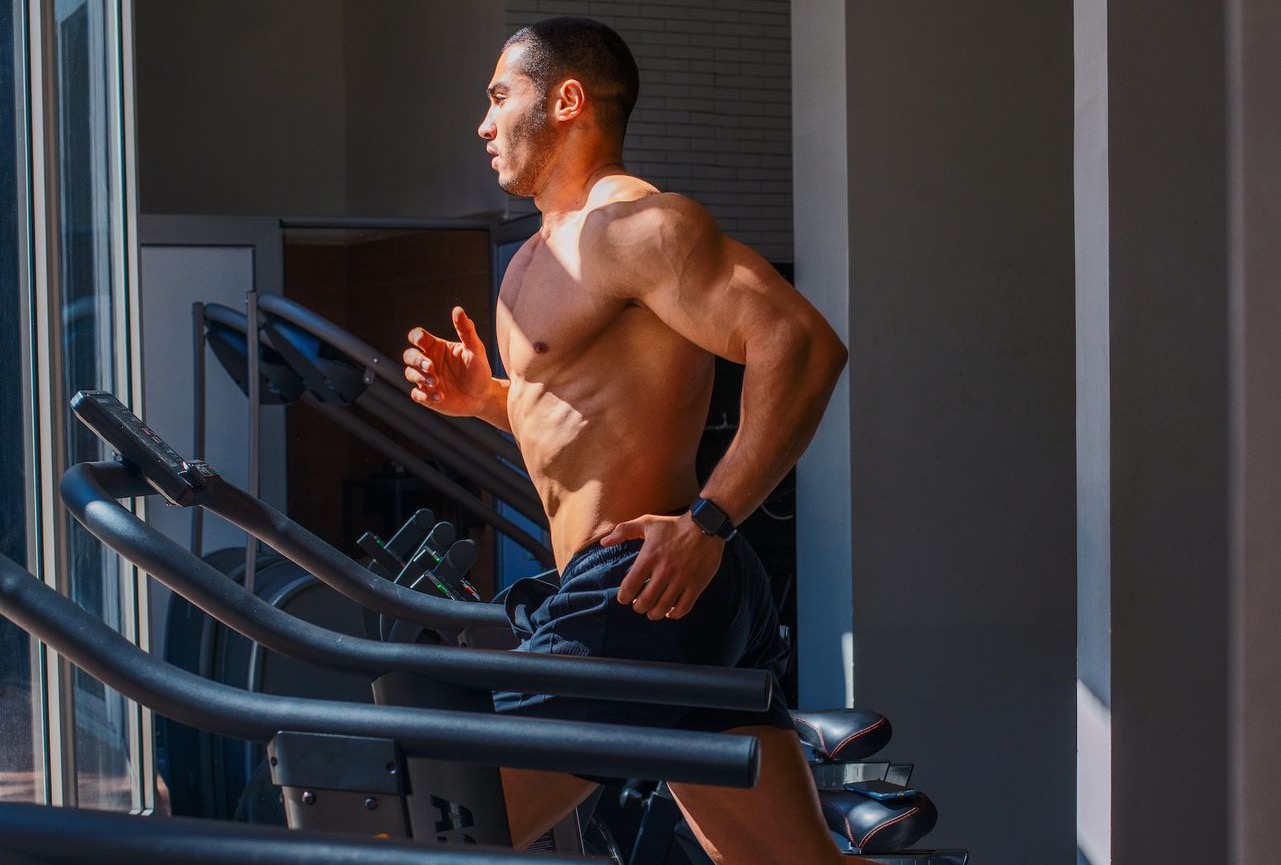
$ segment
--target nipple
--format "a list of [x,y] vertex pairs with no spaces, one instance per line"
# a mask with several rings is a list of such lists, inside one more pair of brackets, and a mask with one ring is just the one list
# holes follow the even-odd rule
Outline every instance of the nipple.
[[545,354],[549,350],[549,346],[545,342],[539,341],[533,342],[533,350],[538,354]]

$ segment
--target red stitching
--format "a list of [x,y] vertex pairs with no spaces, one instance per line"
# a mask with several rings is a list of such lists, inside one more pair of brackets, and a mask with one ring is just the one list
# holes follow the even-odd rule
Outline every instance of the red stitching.
[[856,845],[861,849],[866,846],[867,842],[876,834],[882,830],[899,822],[919,812],[920,810],[919,806],[914,806],[913,808],[893,819],[875,827]]
[[852,734],[844,740],[830,753],[833,760],[837,759],[840,752],[844,747],[854,740],[878,728],[886,723],[887,719],[882,717],[878,722]]
[[840,817],[845,826],[845,833],[846,837],[852,845],[854,834],[852,828],[849,822],[848,816],[844,809],[834,803],[823,799],[820,804],[825,808],[830,809],[834,809]]
[[825,753],[827,753],[827,748],[822,729],[816,725],[804,719],[797,717],[793,717],[794,722],[804,724],[818,734],[820,745]]

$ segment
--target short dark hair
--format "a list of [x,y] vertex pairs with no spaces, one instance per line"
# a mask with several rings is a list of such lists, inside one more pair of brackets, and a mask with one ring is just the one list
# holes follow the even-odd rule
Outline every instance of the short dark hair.
[[593,19],[567,16],[547,19],[522,28],[512,35],[503,46],[504,50],[514,45],[524,45],[526,50],[521,60],[522,71],[530,77],[544,96],[557,84],[568,78],[576,78],[583,84],[589,98],[595,101],[597,116],[602,127],[622,141],[629,117],[635,105],[639,90],[639,72],[635,59],[625,42],[613,29]]

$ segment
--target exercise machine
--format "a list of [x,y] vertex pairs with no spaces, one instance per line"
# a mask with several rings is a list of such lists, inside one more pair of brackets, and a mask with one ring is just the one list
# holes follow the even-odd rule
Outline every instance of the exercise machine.
[[[758,758],[756,742],[748,737],[624,727],[389,706],[377,706],[254,694],[203,680],[151,656],[9,560],[0,558],[0,613],[46,643],[85,672],[153,710],[221,734],[267,742],[275,780],[284,791],[291,827],[347,831],[358,835],[414,838],[425,844],[466,843],[509,844],[500,788],[497,802],[459,801],[458,775],[440,769],[462,765],[496,775],[495,765],[596,775],[654,774],[692,782],[745,787],[755,782]],[[402,674],[396,684],[410,691]]]
[[329,833],[302,832],[273,827],[236,825],[214,820],[133,816],[115,813],[19,803],[0,804],[0,860],[7,865],[274,865],[508,865],[582,865],[582,859],[557,856],[531,857],[509,851],[456,848],[427,848],[408,842],[385,839],[362,839]]
[[[492,605],[449,601],[405,589],[360,567],[268,506],[226,483],[207,465],[184,461],[106,393],[79,394],[73,406],[79,416],[121,452],[127,465],[86,464],[72,468],[63,481],[63,495],[70,509],[90,530],[153,573],[159,573],[160,558],[147,559],[148,550],[125,550],[95,523],[110,512],[138,522],[126,509],[100,507],[109,498],[145,494],[152,486],[174,504],[204,506],[250,532],[344,593],[386,614],[464,635],[486,629],[501,630],[508,627],[504,611]],[[937,817],[924,794],[880,789],[839,790],[825,796],[825,812],[841,812],[840,821],[864,855],[873,853],[882,843],[892,847],[897,839],[921,836]],[[848,749],[856,742],[875,744],[877,732],[888,726],[847,710],[804,721],[815,731],[826,761],[835,762],[849,758]],[[497,679],[479,679],[468,672],[469,696],[462,682],[448,694],[434,688],[429,703],[482,708],[494,687],[618,699],[636,692],[631,684],[617,690],[627,692],[554,690],[532,678],[516,688]],[[434,649],[442,665],[460,649],[370,642],[363,652],[385,649],[421,652]],[[497,652],[515,664],[561,661],[613,665],[635,663],[592,659],[552,658]],[[659,677],[667,701],[700,706],[696,694],[682,694],[670,675]],[[387,701],[403,702],[421,699],[391,685],[382,688]],[[147,546],[161,549],[166,556],[191,554],[162,537]],[[956,862],[965,860],[940,858],[943,854],[921,853],[910,861]],[[110,489],[90,481],[116,472]],[[249,636],[279,642],[279,635],[260,631]],[[199,602],[212,614],[219,615],[220,609],[206,598]],[[335,656],[324,660],[337,664],[354,662]],[[324,646],[312,645],[305,650],[313,655]],[[753,672],[718,670],[720,674]],[[132,475],[140,468],[145,479]]]

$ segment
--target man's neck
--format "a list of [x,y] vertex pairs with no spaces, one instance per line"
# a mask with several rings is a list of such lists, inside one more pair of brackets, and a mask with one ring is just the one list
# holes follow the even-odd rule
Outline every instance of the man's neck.
[[601,179],[608,176],[627,173],[618,154],[611,154],[569,169],[554,170],[541,191],[534,196],[535,205],[542,215],[544,231],[550,231],[578,215],[588,204],[592,190]]

